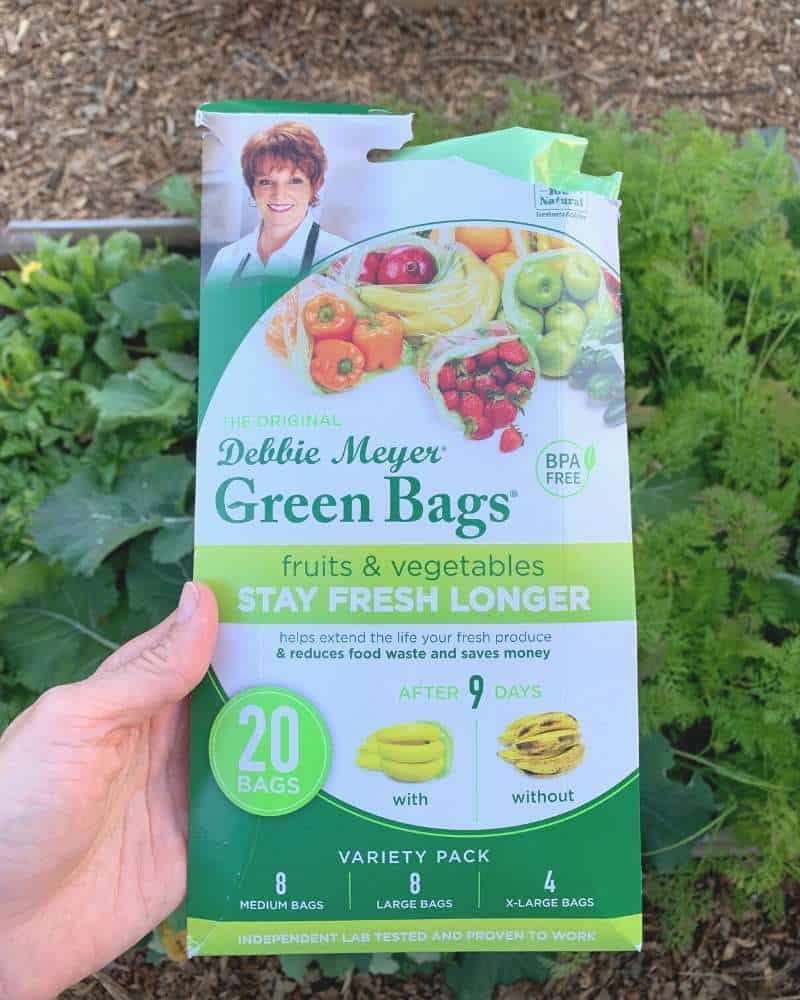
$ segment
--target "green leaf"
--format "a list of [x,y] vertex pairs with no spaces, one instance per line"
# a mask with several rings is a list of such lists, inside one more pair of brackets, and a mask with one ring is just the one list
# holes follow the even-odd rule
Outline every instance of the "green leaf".
[[7,660],[19,681],[34,692],[39,693],[54,685],[73,682],[88,676],[117,645],[105,632],[108,617],[118,604],[118,593],[111,567],[103,566],[91,579],[66,577],[55,580],[50,587],[20,602],[7,610],[0,635],[0,652]]
[[[654,852],[650,862],[657,871],[668,871],[686,862],[691,858],[692,842],[681,843],[707,826],[717,809],[713,792],[709,785],[695,773],[687,784],[670,779],[667,773],[676,765],[672,750],[666,739],[658,732],[642,738],[640,766],[642,834],[646,852]],[[669,850],[664,849],[680,844]]]
[[46,588],[54,574],[44,559],[35,557],[23,563],[12,566],[5,570],[0,577],[0,608],[15,604],[30,596],[37,594]]
[[800,576],[782,572],[774,574],[773,580],[784,603],[787,614],[796,622],[800,623]]
[[98,336],[94,344],[94,351],[97,355],[112,371],[120,373],[128,371],[132,366],[132,362],[124,346],[121,335],[116,331],[106,331]]
[[584,463],[589,473],[595,467],[597,459],[596,458],[596,449],[594,444],[590,444],[586,449],[584,457]]
[[398,962],[388,953],[373,953],[369,965],[369,972],[373,974],[384,975],[393,975],[399,970],[400,966]]
[[658,473],[634,485],[631,492],[633,518],[636,523],[644,518],[653,521],[657,521],[671,514],[688,509],[692,504],[697,494],[705,484],[705,479],[699,468],[693,467],[676,474]]
[[124,467],[112,493],[102,492],[89,472],[82,470],[55,491],[37,508],[31,519],[33,537],[40,551],[52,559],[63,562],[69,570],[89,574],[93,573],[108,554],[125,542],[145,532],[162,527],[170,518],[180,514],[193,470],[184,456],[157,456],[148,459],[132,461]]
[[165,259],[156,265],[136,274],[127,281],[113,289],[110,296],[113,303],[133,330],[146,329],[159,319],[159,310],[164,306],[173,306],[178,308],[184,320],[196,322],[199,316],[199,261],[174,256]]
[[176,215],[188,216],[198,220],[200,216],[200,199],[189,176],[177,174],[167,178],[155,194],[158,200],[166,207],[168,211]]
[[[107,238],[102,246],[101,257],[104,266],[114,284],[119,281],[125,279],[140,262],[142,253],[142,245],[140,237],[134,233],[126,231],[120,231]],[[93,269],[93,262],[85,261],[89,268],[88,278],[93,281],[93,276],[89,277]]]
[[338,978],[344,976],[352,968],[359,970],[367,968],[370,960],[370,955],[324,954],[322,955],[295,955],[279,956],[284,973],[290,978],[300,982],[304,980],[308,966],[313,963],[318,965],[327,978]]
[[493,996],[495,985],[509,985],[522,980],[546,982],[552,963],[543,956],[535,953],[463,953],[458,958],[445,961],[444,970],[448,984],[454,989],[458,1000],[485,1000]]
[[281,966],[283,971],[286,976],[298,982],[302,982],[304,980],[308,966],[312,960],[311,956],[303,955],[286,955],[280,957]]
[[166,350],[162,350],[159,356],[166,368],[181,378],[187,381],[193,382],[197,381],[199,368],[197,356],[186,354]]
[[90,387],[87,391],[90,401],[98,412],[99,426],[106,431],[141,420],[155,421],[169,426],[188,414],[195,396],[193,386],[175,376],[152,359],[146,358],[126,375],[112,374],[99,391]]
[[150,539],[143,537],[137,539],[131,547],[126,575],[127,594],[131,609],[146,612],[148,616],[147,628],[163,619],[176,608],[183,585],[191,577],[189,561],[155,562],[151,555]]
[[192,554],[194,543],[194,519],[188,516],[173,523],[167,524],[154,535],[151,548],[152,558],[159,563],[166,563],[178,561]]

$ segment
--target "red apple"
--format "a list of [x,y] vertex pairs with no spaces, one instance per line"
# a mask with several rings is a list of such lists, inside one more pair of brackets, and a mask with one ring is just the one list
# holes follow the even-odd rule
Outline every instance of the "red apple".
[[363,259],[361,271],[358,279],[359,283],[376,283],[378,271],[385,254],[381,252],[368,252]]
[[431,253],[423,247],[412,245],[405,245],[394,248],[386,253],[380,262],[377,271],[377,281],[381,284],[422,284],[430,282],[435,276],[437,272],[437,267],[435,259]]

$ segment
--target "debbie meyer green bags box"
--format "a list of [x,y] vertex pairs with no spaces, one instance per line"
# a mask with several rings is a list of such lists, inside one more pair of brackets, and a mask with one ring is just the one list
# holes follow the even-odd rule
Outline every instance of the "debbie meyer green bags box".
[[411,137],[411,118],[362,107],[254,103],[207,104],[197,114],[204,138],[203,265],[195,572],[218,596],[222,623],[212,668],[192,699],[188,935],[191,954],[637,949],[642,942],[634,600],[617,247],[619,175],[597,179],[580,174],[584,139],[517,129],[400,151]]

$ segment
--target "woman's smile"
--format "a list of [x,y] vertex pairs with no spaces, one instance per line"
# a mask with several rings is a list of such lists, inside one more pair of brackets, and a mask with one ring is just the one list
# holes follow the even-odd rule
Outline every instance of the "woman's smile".
[[253,195],[264,226],[283,232],[292,231],[300,225],[305,217],[314,194],[314,190],[308,176],[302,171],[290,164],[273,163],[262,163],[254,178]]

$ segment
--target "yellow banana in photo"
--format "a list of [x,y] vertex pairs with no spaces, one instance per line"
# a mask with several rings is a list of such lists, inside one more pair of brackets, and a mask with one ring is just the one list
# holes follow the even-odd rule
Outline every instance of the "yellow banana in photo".
[[577,730],[578,726],[577,718],[567,713],[561,712],[549,712],[536,715],[530,715],[522,717],[509,724],[500,737],[500,742],[511,743],[523,736],[531,736],[562,729],[566,730],[570,729]]
[[445,755],[445,745],[439,738],[426,743],[406,744],[379,743],[379,756],[385,760],[407,763],[422,763],[438,759],[443,759]]
[[357,752],[356,765],[364,769],[382,771],[386,776],[398,781],[411,782],[421,782],[444,776],[448,769],[451,757],[451,739],[446,729],[437,723],[422,721],[414,721],[384,727],[370,734],[361,744]]
[[578,721],[575,716],[565,712],[547,712],[518,718],[508,725],[498,739],[506,747],[498,752],[498,756],[530,776],[554,776],[568,772],[578,765],[585,755],[585,747],[582,742]]
[[379,742],[386,743],[411,743],[432,741],[440,738],[442,730],[438,724],[429,722],[411,722],[385,727],[376,731],[372,736]]
[[445,764],[444,757],[437,760],[421,763],[412,764],[388,760],[383,760],[382,769],[387,776],[403,782],[424,782],[440,776],[444,770]]
[[555,756],[544,758],[529,757],[517,763],[518,768],[529,773],[539,775],[555,775],[565,773],[571,770],[579,764],[585,755],[585,746],[579,744]]
[[573,746],[580,741],[580,734],[578,729],[572,730],[556,730],[532,736],[526,736],[514,742],[513,747],[522,753],[539,755],[544,754],[556,754]]

